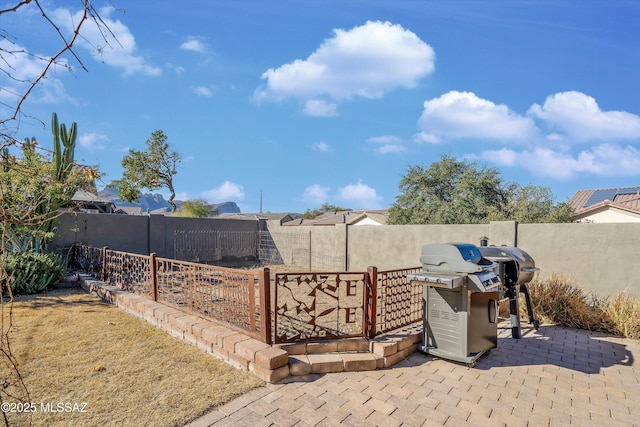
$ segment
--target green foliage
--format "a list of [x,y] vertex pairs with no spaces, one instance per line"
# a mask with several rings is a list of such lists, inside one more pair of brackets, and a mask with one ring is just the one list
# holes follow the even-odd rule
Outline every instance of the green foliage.
[[[72,171],[74,163],[74,156],[77,133],[77,123],[73,122],[68,133],[65,123],[59,125],[57,115],[54,111],[52,115],[52,129],[54,150],[53,157],[54,166],[56,173],[56,180],[61,181],[65,180]],[[64,148],[62,150],[61,143]]]
[[508,201],[505,211],[500,219],[506,219],[515,220],[521,223],[550,223],[571,222],[571,208],[565,203],[556,203],[554,195],[548,187],[527,186],[523,187],[518,184],[510,184],[507,189]]
[[306,210],[302,217],[305,219],[313,219],[317,217],[326,213],[348,211],[352,210],[348,208],[344,208],[326,203],[324,203],[320,208],[311,210],[310,208]]
[[[26,138],[21,146],[21,156],[17,157],[10,154],[8,150],[1,150],[2,168],[0,172],[0,197],[2,201],[2,215],[3,221],[0,228],[3,232],[3,250],[14,251],[23,251],[29,249],[40,251],[54,233],[53,221],[59,214],[59,208],[71,201],[77,190],[89,187],[95,174],[87,174],[73,166],[73,153],[75,145],[76,124],[72,125],[72,132],[67,134],[65,125],[57,125],[57,117],[54,112],[52,125],[59,127],[57,140],[54,131],[54,143],[53,158],[48,157],[37,150],[38,144],[35,138]],[[57,149],[56,144],[60,145]]]
[[13,294],[35,294],[51,288],[55,284],[64,278],[68,270],[66,264],[61,257],[48,253],[38,253],[31,251],[19,253],[7,253],[3,265],[6,276],[2,276],[2,282],[3,290],[6,289],[8,277]]
[[170,150],[170,146],[167,142],[167,137],[161,129],[152,133],[151,138],[146,141],[146,151],[140,151],[131,149],[127,155],[122,159],[121,163],[124,170],[123,177],[119,182],[118,195],[120,199],[128,202],[139,201],[141,189],[156,190],[162,188],[166,188],[170,191],[171,195],[168,201],[174,213],[178,207],[174,204],[175,192],[173,185],[173,176],[177,174],[177,165],[181,160],[179,153]]
[[218,210],[204,200],[200,199],[195,199],[193,200],[184,201],[181,205],[179,209],[174,215],[175,216],[187,217],[204,218],[210,217],[218,215]]
[[491,216],[495,216],[501,212],[506,201],[506,194],[502,188],[498,170],[493,168],[479,169],[475,163],[457,160],[444,154],[439,162],[433,163],[426,169],[420,166],[411,166],[399,184],[400,193],[390,211],[390,224],[456,224],[483,223],[488,221]]
[[523,223],[540,222],[569,222],[571,212],[566,204],[554,204],[553,195],[548,188],[531,186],[522,187],[518,184],[504,184],[497,169],[480,167],[475,162],[459,161],[449,155],[442,155],[441,161],[432,163],[428,169],[421,166],[410,166],[399,184],[400,194],[390,209],[389,216],[389,224],[476,224],[504,220],[515,220]]

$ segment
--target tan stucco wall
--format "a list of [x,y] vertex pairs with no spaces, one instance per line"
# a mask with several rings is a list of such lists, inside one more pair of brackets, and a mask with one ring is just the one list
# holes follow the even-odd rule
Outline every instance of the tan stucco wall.
[[518,245],[531,255],[540,269],[540,277],[546,278],[552,273],[560,273],[566,276],[573,277],[578,285],[601,296],[615,296],[616,292],[627,291],[640,297],[640,223],[600,224],[575,224],[522,224],[518,226],[519,234]]
[[333,227],[284,227],[270,226],[270,230],[285,229],[297,232],[311,233],[311,252],[334,256],[348,254],[347,267],[349,271],[362,271],[372,265],[384,270],[420,266],[419,259],[422,245],[426,243],[457,242],[466,242],[478,245],[482,236],[489,237],[489,245],[501,245],[518,246],[530,254],[540,269],[539,278],[545,278],[554,273],[575,279],[577,285],[600,296],[613,296],[623,290],[640,297],[640,224],[623,223],[617,224],[518,224],[514,222],[494,222],[490,224],[472,225],[432,225]]
[[[601,296],[612,296],[624,290],[640,297],[640,223],[517,224],[513,222],[494,222],[490,224],[465,225],[349,226],[280,226],[278,221],[268,221],[268,228],[277,246],[282,247],[283,262],[291,264],[292,248],[279,245],[278,238],[284,235],[303,236],[302,243],[296,243],[296,249],[305,260],[298,265],[326,271],[364,271],[369,265],[387,270],[420,266],[421,246],[426,243],[465,242],[478,245],[482,236],[488,237],[490,245],[516,245],[531,254],[540,270],[540,277],[547,278],[552,272],[575,278],[578,285]],[[155,251],[160,256],[173,257],[173,238],[175,230],[199,230],[258,231],[258,221],[227,220],[133,216],[100,214],[64,214],[57,222],[58,231],[51,245],[52,249],[65,247],[75,243],[83,243],[143,254]]]

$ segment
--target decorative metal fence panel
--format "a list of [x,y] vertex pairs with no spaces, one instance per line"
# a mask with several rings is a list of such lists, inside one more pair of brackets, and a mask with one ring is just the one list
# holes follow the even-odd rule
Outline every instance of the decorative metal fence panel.
[[252,273],[244,272],[237,270],[186,262],[163,258],[157,258],[157,295],[158,301],[170,305],[230,324],[255,336],[259,336],[260,328],[259,301],[256,297],[256,282]]
[[[251,336],[264,340],[269,340],[268,327],[260,326],[260,290],[256,291],[257,282],[251,272],[155,257],[155,254],[148,256],[85,246],[76,245],[72,251],[73,255],[72,265],[116,287],[140,294],[154,300],[199,314],[225,323]],[[269,322],[268,314],[263,321]]]
[[384,333],[407,326],[422,320],[423,312],[422,297],[423,293],[423,289],[422,285],[412,285],[407,282],[407,275],[420,272],[422,267],[415,268],[377,272],[377,299],[376,303],[377,309],[375,315],[375,328],[376,334]]
[[282,343],[309,340],[361,337],[365,336],[365,289],[366,273],[275,273],[274,322],[274,343]]
[[105,261],[104,256],[105,250],[102,248],[78,245],[74,245],[71,252],[71,265],[75,268],[79,269],[98,279],[102,279],[103,267]]
[[211,263],[222,260],[223,258],[242,259],[252,259],[257,262],[258,254],[259,237],[256,231],[235,231],[213,230],[176,230],[174,234],[174,252],[176,259],[192,262],[201,263]]
[[110,250],[106,250],[106,264],[104,281],[117,287],[148,297],[152,298],[150,256],[141,255],[124,252]]
[[421,267],[378,272],[375,267],[370,267],[367,272],[291,273],[274,273],[272,277],[268,268],[261,270],[260,279],[256,280],[252,272],[208,265],[135,254],[77,245],[73,249],[73,265],[113,285],[148,297],[157,301],[223,322],[269,344],[355,337],[369,338],[422,321],[422,286],[407,283],[407,275],[421,271]]

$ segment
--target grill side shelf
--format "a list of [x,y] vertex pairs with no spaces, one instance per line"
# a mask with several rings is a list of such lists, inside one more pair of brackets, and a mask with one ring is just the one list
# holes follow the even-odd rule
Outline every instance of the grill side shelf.
[[464,286],[465,276],[425,273],[417,273],[408,275],[406,281],[414,285],[414,282],[418,282],[419,284],[428,285],[433,287],[449,289],[456,289]]

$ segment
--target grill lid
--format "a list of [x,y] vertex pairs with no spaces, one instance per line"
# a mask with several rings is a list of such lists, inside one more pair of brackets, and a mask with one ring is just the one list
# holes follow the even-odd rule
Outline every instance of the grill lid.
[[495,269],[497,264],[484,258],[477,247],[475,245],[466,243],[438,243],[436,244],[425,244],[422,249],[422,255],[420,259],[424,271],[433,272],[460,273],[477,273]]

